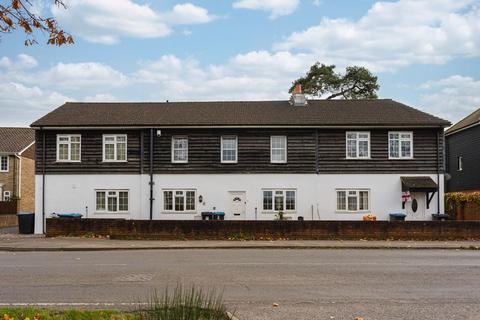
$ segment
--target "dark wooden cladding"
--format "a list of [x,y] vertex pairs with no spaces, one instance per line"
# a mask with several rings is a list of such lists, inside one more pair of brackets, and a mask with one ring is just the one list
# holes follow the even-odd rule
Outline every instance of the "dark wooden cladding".
[[[270,129],[253,129],[162,129],[159,138],[154,130],[154,174],[211,173],[337,173],[437,173],[437,135],[440,129],[413,129],[414,139],[413,145],[414,159],[406,160],[392,160],[388,158],[388,129],[357,130],[371,132],[371,159],[365,160],[346,159],[346,148],[345,129]],[[90,174],[141,173],[148,174],[150,166],[150,130],[110,130],[57,131],[46,130],[46,173],[64,174]],[[128,134],[128,163],[102,162],[102,134]],[[56,162],[56,134],[82,134],[81,163],[70,163]],[[221,135],[234,135],[238,137],[238,163],[220,163]],[[287,135],[287,163],[281,164],[270,162],[270,135]],[[187,136],[189,142],[188,163],[171,163],[171,142],[174,135]],[[36,159],[36,170],[39,175],[42,171],[42,142],[41,131],[37,130]],[[443,173],[443,131],[440,136],[439,167]]]
[[[45,130],[46,154],[46,173],[64,174],[87,174],[96,173],[100,174],[121,173],[140,173],[140,131],[136,130],[106,130],[102,131],[94,130],[70,131],[59,131]],[[57,134],[81,134],[81,162],[56,162],[56,140]],[[127,134],[127,162],[103,162],[103,134]],[[38,175],[42,172],[42,140],[41,133],[38,129],[36,133],[38,144],[36,150],[36,171]]]
[[[448,192],[475,190],[480,190],[480,125],[479,125],[451,134],[446,137],[447,151],[448,156],[447,163],[447,171],[451,177],[447,182],[446,187]],[[461,171],[458,170],[458,157],[462,157],[462,161],[463,167]]]
[[[426,173],[437,173],[437,134],[438,130],[432,129],[419,129],[409,130],[413,132],[413,159],[389,159],[388,150],[388,130],[374,129],[376,130],[350,130],[353,131],[370,131],[371,159],[346,159],[346,130],[342,129],[336,130],[319,130],[319,173]],[[439,158],[439,166],[443,172],[443,152],[440,151]],[[441,151],[443,147],[443,135],[439,139]]]
[[[162,137],[154,137],[154,173],[160,173],[315,173],[315,130],[283,130],[249,129],[168,129],[162,130]],[[287,164],[270,163],[270,135],[287,135]],[[221,149],[221,136],[238,136],[238,163],[221,163],[220,155]],[[188,163],[171,163],[171,148],[172,136],[188,136]],[[145,141],[146,151],[149,142]]]

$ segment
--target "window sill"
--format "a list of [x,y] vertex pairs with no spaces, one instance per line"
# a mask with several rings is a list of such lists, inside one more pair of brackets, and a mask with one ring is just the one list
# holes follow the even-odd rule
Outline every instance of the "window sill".
[[238,164],[238,162],[236,161],[221,161],[222,164]]
[[336,209],[335,214],[371,214],[371,211],[368,210],[364,211],[337,211]]
[[349,160],[372,160],[372,159],[371,157],[365,158],[350,158],[348,157],[344,159]]
[[[260,213],[265,214],[277,214],[280,212],[278,211],[263,211]],[[284,214],[295,214],[298,212],[296,211],[283,211]]]
[[102,163],[126,163],[129,161],[125,160],[103,160]]
[[197,214],[197,211],[163,211],[160,213],[165,214]]
[[94,215],[130,215],[130,212],[94,212]]
[[390,157],[387,159],[392,160],[415,160],[413,159],[415,158],[411,157],[406,158],[408,157],[400,158],[392,158]]
[[57,160],[54,162],[59,163],[81,163],[81,160]]

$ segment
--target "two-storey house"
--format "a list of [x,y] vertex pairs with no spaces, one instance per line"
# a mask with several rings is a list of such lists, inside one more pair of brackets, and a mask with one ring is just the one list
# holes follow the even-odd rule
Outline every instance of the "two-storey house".
[[[34,212],[35,206],[35,166],[34,162],[35,152],[35,131],[29,128],[7,127],[0,127],[0,202],[15,202],[17,206],[1,206],[9,209],[17,207],[12,211],[23,211]],[[2,212],[15,214],[17,212]]]
[[86,218],[165,219],[198,219],[203,211],[225,211],[225,219],[256,220],[274,219],[279,211],[291,219],[320,220],[361,220],[364,214],[372,214],[385,221],[391,212],[408,212],[408,219],[431,219],[432,213],[443,213],[444,136],[443,131],[448,122],[390,99],[368,100],[305,100],[301,93],[295,93],[290,101],[168,102],[162,103],[67,103],[32,124],[36,130],[37,150],[36,160],[37,204],[36,233],[42,232],[44,218],[55,212],[80,213]]
[[478,109],[448,129],[445,134],[446,135],[447,171],[449,175],[449,179],[447,179],[447,192],[466,191],[480,191],[480,109]]

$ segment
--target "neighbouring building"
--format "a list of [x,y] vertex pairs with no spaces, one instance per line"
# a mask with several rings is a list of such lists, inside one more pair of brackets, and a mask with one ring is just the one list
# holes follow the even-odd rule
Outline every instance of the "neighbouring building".
[[468,191],[480,191],[480,108],[448,129],[445,134],[446,143],[447,165],[447,172],[449,175],[446,184],[447,192]]
[[[28,128],[20,128],[0,127],[0,202],[16,202],[17,212],[26,211],[27,212],[34,212],[35,206],[35,130]],[[11,208],[13,206],[0,206],[5,207]],[[7,212],[11,214],[16,212]]]
[[361,220],[364,214],[372,214],[385,221],[391,212],[406,212],[409,220],[430,220],[432,214],[443,213],[444,182],[444,129],[449,122],[389,99],[367,100],[307,100],[298,88],[290,101],[166,102],[160,103],[66,103],[32,124],[36,131],[37,148],[36,163],[37,201],[36,233],[42,233],[45,218],[54,212],[79,213],[88,218],[161,219],[200,219],[202,211],[224,211],[226,220],[260,220],[273,219],[281,211],[290,219],[319,220]]

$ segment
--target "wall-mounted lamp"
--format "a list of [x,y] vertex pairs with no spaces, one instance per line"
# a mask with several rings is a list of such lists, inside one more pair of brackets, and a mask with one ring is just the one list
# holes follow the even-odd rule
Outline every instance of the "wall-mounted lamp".
[[203,196],[201,195],[199,195],[198,199],[199,203],[203,203]]
[[157,137],[160,137],[162,134],[161,130],[157,130],[156,133]]

